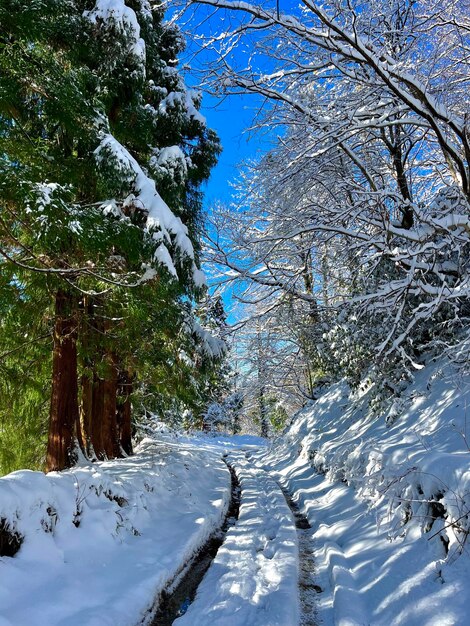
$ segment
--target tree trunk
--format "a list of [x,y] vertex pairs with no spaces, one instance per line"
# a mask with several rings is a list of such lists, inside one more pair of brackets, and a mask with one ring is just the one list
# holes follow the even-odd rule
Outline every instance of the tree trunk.
[[108,349],[106,336],[110,326],[102,314],[103,304],[99,298],[95,297],[87,301],[85,309],[85,324],[83,332],[83,342],[85,357],[85,370],[81,378],[82,390],[82,400],[81,405],[82,421],[90,452],[98,459],[113,458],[119,457],[121,452],[117,424],[117,377],[118,372],[116,355]]
[[117,384],[118,378],[117,374],[116,357],[114,353],[108,352],[105,356],[106,367],[105,370],[105,377],[103,381],[102,388],[103,397],[102,400],[102,414],[101,418],[102,426],[102,436],[103,450],[107,458],[115,458],[120,456],[120,449],[117,425]]
[[94,315],[94,311],[93,300],[88,296],[83,296],[83,311],[80,328],[80,335],[82,351],[82,374],[80,380],[81,393],[80,412],[80,425],[82,430],[85,453],[89,456],[94,456],[94,452],[92,444],[92,426],[93,404],[93,365],[94,361],[91,355],[94,354],[92,342],[93,338],[92,334]]
[[101,460],[105,458],[105,454],[103,442],[102,429],[104,390],[104,380],[99,377],[95,371],[94,373],[92,396],[92,403],[91,426],[90,437],[94,452],[97,458]]
[[103,428],[105,383],[105,377],[101,377],[100,372],[102,375],[101,363],[104,359],[104,351],[102,345],[103,337],[105,333],[105,329],[102,317],[96,315],[96,309],[100,304],[95,298],[90,302],[89,311],[88,328],[89,332],[88,347],[91,352],[88,357],[90,369],[89,379],[84,383],[90,385],[91,389],[84,390],[85,398],[88,394],[88,410],[87,421],[89,429],[89,438],[95,457],[101,460],[105,459],[107,455],[104,447]]
[[92,426],[93,404],[93,376],[90,370],[83,372],[81,379],[81,392],[80,419],[84,442],[87,455],[93,454],[92,447]]
[[73,466],[76,460],[74,452],[74,430],[79,420],[78,397],[77,364],[77,315],[75,297],[70,293],[59,289],[56,294],[53,354],[52,385],[48,440],[46,467],[47,471],[60,470]]
[[79,446],[82,453],[86,456],[88,455],[87,448],[85,433],[83,426],[82,417],[81,412],[79,407],[74,433]]
[[259,415],[261,430],[261,436],[267,438],[269,433],[267,410],[265,392],[266,373],[263,361],[262,338],[260,328],[258,322],[256,342],[257,354],[257,369],[258,385],[259,389],[258,394],[258,399]]
[[127,370],[122,370],[119,375],[118,390],[117,419],[120,446],[124,453],[128,455],[133,454],[132,443],[131,414],[131,407],[130,396],[132,392],[132,378],[130,374]]
[[258,399],[260,418],[261,433],[261,437],[267,438],[269,434],[268,420],[264,385],[260,387]]

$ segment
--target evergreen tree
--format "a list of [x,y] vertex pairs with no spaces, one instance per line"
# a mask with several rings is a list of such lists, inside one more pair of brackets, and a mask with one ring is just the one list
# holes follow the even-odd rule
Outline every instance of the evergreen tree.
[[[177,326],[183,333],[187,327],[183,304],[196,298],[204,285],[198,266],[201,198],[199,186],[207,177],[219,151],[217,139],[198,112],[200,96],[186,87],[174,61],[184,45],[177,28],[163,23],[163,11],[143,0],[132,2],[45,1],[28,5],[12,0],[0,0],[0,68],[0,253],[2,257],[2,303],[11,319],[19,319],[35,289],[42,327],[38,335],[53,333],[48,469],[61,469],[74,463],[74,437],[78,438],[84,450],[102,458],[130,451],[130,393],[149,359],[138,347],[138,332],[163,339],[174,322],[167,314],[151,315],[153,305],[179,313]],[[21,329],[1,346],[21,345]],[[19,288],[28,296],[14,295]],[[52,296],[53,306],[44,302]],[[122,340],[130,333],[132,342]]]
[[244,400],[242,392],[238,390],[234,390],[224,401],[224,410],[227,417],[226,418],[227,422],[231,429],[234,435],[241,433],[241,416],[244,404]]

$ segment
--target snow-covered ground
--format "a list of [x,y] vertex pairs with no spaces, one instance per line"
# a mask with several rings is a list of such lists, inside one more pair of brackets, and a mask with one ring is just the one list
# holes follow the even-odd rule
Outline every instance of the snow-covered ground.
[[470,432],[470,378],[457,373],[447,361],[440,361],[422,371],[400,401],[384,414],[375,417],[368,409],[368,391],[353,395],[344,384],[334,385],[314,404],[297,415],[285,436],[268,451],[257,456],[257,462],[271,471],[292,494],[311,522],[318,584],[324,591],[317,596],[320,624],[348,626],[380,625],[421,626],[470,625],[470,566],[468,536],[470,525],[470,453],[467,442]]
[[380,416],[369,411],[369,390],[352,394],[344,384],[333,385],[316,403],[297,414],[285,435],[267,449],[258,438],[220,438],[158,434],[156,440],[145,440],[134,458],[84,465],[63,473],[18,472],[0,479],[0,527],[3,518],[25,538],[15,557],[0,557],[0,626],[131,626],[150,622],[153,601],[222,522],[230,499],[230,475],[223,459],[224,455],[235,468],[242,487],[240,514],[199,587],[195,601],[177,624],[190,626],[297,626],[299,616],[298,571],[298,541],[292,516],[276,481],[282,484],[306,514],[313,528],[304,531],[303,544],[311,533],[316,569],[318,624],[325,626],[470,626],[470,562],[467,541],[470,524],[470,452],[467,442],[467,408],[470,404],[470,378],[459,374],[444,360],[422,370],[399,402]]
[[180,626],[292,626],[298,623],[299,617],[298,592],[298,556],[296,531],[290,510],[278,485],[262,470],[251,465],[242,454],[233,453],[227,458],[235,470],[241,486],[241,503],[238,522],[229,529],[224,542],[198,589],[197,595],[186,614],[174,623]]
[[240,519],[229,530],[225,541],[199,589],[197,599],[178,623],[194,626],[290,626],[297,624],[299,611],[297,582],[298,576],[297,537],[293,518],[279,486],[261,469],[247,461],[246,455],[265,446],[265,441],[255,437],[186,437],[164,432],[155,440],[147,439],[133,458],[81,466],[63,473],[16,472],[0,479],[0,515],[24,538],[20,551],[13,557],[0,557],[0,626],[112,626],[151,623],[154,600],[222,522],[230,497],[230,475],[223,458],[227,457],[237,474],[241,487]]
[[144,619],[155,598],[188,559],[220,524],[226,512],[230,495],[230,474],[218,451],[177,442],[145,440],[135,456],[127,459],[80,466],[64,473],[16,472],[0,479],[0,519],[5,517],[24,538],[20,551],[13,557],[0,557],[0,626],[132,626]]

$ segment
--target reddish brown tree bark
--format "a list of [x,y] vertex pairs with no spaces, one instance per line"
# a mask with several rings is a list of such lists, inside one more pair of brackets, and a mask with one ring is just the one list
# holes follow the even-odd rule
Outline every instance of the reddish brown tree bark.
[[102,362],[104,358],[104,351],[102,344],[105,331],[103,318],[95,315],[95,309],[99,303],[94,299],[88,303],[87,312],[87,330],[86,347],[88,371],[82,379],[82,405],[89,443],[90,451],[99,459],[106,458],[103,439],[104,386],[104,380],[102,368]]
[[84,310],[84,320],[82,331],[82,338],[84,365],[85,369],[81,378],[81,420],[89,453],[99,459],[114,458],[121,456],[117,418],[118,370],[118,361],[115,354],[110,348],[110,324],[104,315],[103,301],[95,297],[86,299]]
[[79,420],[78,397],[77,364],[77,316],[76,299],[71,293],[59,289],[56,294],[53,357],[52,386],[46,467],[47,471],[60,470],[70,467],[75,463],[74,444],[74,431]]
[[80,406],[80,424],[84,447],[84,451],[87,456],[93,456],[91,438],[92,422],[93,400],[93,364],[92,333],[94,312],[92,299],[88,296],[84,296],[82,302],[82,310],[81,323],[79,328],[79,332],[82,350],[82,374],[80,380],[81,397]]

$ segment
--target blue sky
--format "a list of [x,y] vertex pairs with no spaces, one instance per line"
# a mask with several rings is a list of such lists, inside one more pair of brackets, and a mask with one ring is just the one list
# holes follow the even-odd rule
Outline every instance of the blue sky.
[[[206,118],[208,126],[216,131],[221,141],[223,151],[208,183],[205,196],[205,204],[208,209],[216,200],[229,201],[231,194],[229,182],[236,178],[240,163],[268,150],[269,146],[269,133],[252,133],[246,132],[263,102],[258,95],[235,95],[223,98],[214,96],[203,92],[201,112]],[[199,88],[199,83],[205,79],[217,60],[217,54],[213,51],[201,49],[201,37],[216,35],[233,25],[242,15],[221,10],[215,11],[210,7],[200,5],[194,7],[181,18],[180,24],[186,39],[187,46],[180,61],[181,66],[185,68],[185,80],[188,85]],[[247,45],[242,45],[232,50],[230,62],[235,66],[242,67],[247,63]],[[274,6],[276,0],[269,0]]]
[[208,126],[216,131],[221,141],[223,151],[207,185],[205,197],[205,203],[208,208],[217,200],[226,201],[230,200],[231,190],[229,183],[235,179],[239,171],[239,166],[242,161],[253,158],[259,153],[267,149],[266,137],[259,134],[248,133],[246,129],[250,127],[255,111],[255,98],[251,96],[232,96],[223,100],[204,93],[202,111],[207,120]]
[[[217,97],[203,91],[201,112],[206,118],[208,127],[216,131],[220,139],[223,152],[205,188],[204,207],[209,211],[216,202],[229,203],[233,192],[230,183],[237,178],[242,163],[266,152],[271,146],[273,134],[269,129],[262,132],[248,132],[263,103],[263,98],[256,95],[233,95],[229,97]],[[215,34],[225,29],[232,20],[227,13],[200,6],[194,11],[191,19],[180,26],[186,31],[187,47],[180,64],[185,68],[185,80],[188,85],[199,88],[198,84],[213,67],[216,57],[215,53],[201,50],[198,42],[193,39],[192,34],[201,35]],[[229,323],[234,323],[240,315],[240,311],[236,311],[236,304],[233,299],[233,289],[226,289],[223,294],[224,301]],[[232,51],[231,61],[235,66],[242,67],[247,63],[247,46],[241,46]],[[238,19],[233,16],[233,22]]]
[[[253,107],[257,103],[254,97],[240,95],[221,100],[205,94],[201,111],[206,118],[208,126],[216,131],[221,141],[223,151],[219,158],[219,162],[213,171],[205,189],[204,205],[208,211],[218,201],[226,203],[230,202],[232,191],[230,184],[237,177],[242,161],[253,158],[259,153],[268,149],[266,135],[248,133],[246,129],[250,127],[255,112]],[[228,314],[228,321],[231,325],[238,320],[240,313],[236,311],[236,304],[233,299],[233,292],[231,288],[223,291],[223,297],[225,308]]]

